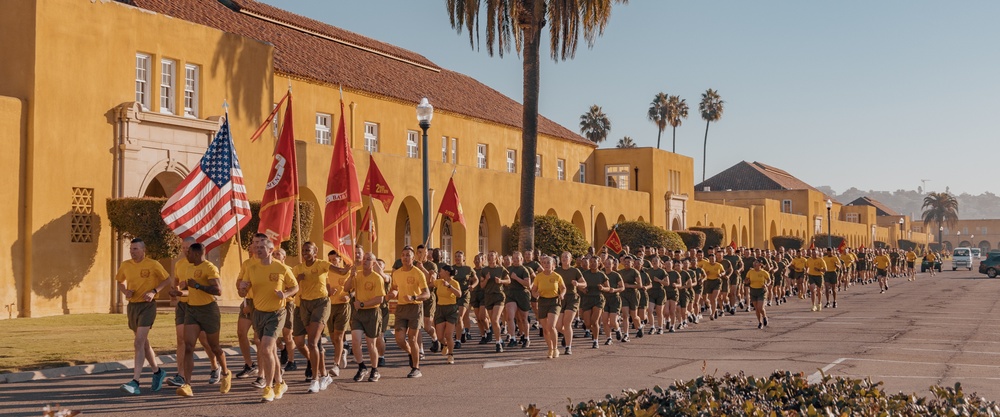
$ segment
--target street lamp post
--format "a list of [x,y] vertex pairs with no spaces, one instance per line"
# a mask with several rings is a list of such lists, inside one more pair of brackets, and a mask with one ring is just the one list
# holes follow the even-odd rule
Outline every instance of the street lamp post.
[[418,122],[423,134],[422,139],[422,164],[423,194],[423,242],[428,242],[430,226],[430,214],[431,208],[430,204],[429,185],[428,152],[428,138],[427,134],[433,114],[433,106],[429,104],[428,100],[425,96],[420,102],[416,109]]
[[900,242],[903,238],[904,218],[901,217],[898,222],[899,226],[899,236],[897,239],[897,248],[901,248]]
[[939,237],[938,242],[942,251],[944,249],[943,242],[943,226],[939,226]]
[[832,199],[826,199],[826,203],[828,223],[828,248],[833,248],[832,241],[832,203]]

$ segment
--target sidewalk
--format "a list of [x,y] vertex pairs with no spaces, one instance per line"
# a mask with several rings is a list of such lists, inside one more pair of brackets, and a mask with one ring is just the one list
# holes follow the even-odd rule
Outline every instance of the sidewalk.
[[[96,374],[124,370],[133,369],[134,365],[133,359],[119,361],[45,369],[12,373],[0,374],[0,384],[32,381],[75,376]],[[161,365],[176,363],[176,355],[161,355],[156,358]],[[241,355],[239,348],[224,348],[223,350],[228,357]],[[207,353],[200,351],[194,355],[199,359],[207,360]],[[256,351],[251,347],[252,352]]]

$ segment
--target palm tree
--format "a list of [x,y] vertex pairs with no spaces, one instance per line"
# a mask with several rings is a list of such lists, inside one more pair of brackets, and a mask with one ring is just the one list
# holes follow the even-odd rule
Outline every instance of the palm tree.
[[672,152],[676,153],[676,128],[682,124],[682,120],[687,118],[689,109],[685,99],[682,99],[678,96],[670,96],[668,99],[667,109],[668,108],[667,122],[673,127],[673,145]]
[[935,192],[930,192],[924,199],[921,209],[925,209],[922,214],[922,218],[925,225],[929,225],[935,222],[939,227],[946,225],[950,227],[954,227],[958,220],[958,202],[956,198],[950,194],[946,192],[939,193]]
[[[492,56],[494,51],[502,57],[505,52],[509,53],[512,48],[523,57],[522,155],[522,167],[535,166],[537,146],[540,50],[543,27],[548,23],[551,54],[553,60],[568,60],[575,55],[581,33],[588,46],[592,47],[598,36],[602,35],[611,15],[612,3],[625,4],[628,0],[580,0],[573,2],[550,0],[445,0],[451,26],[460,33],[465,29],[469,34],[470,45],[476,49],[479,38],[479,21],[481,9],[485,9],[486,21],[485,28],[487,51]],[[526,250],[534,248],[534,206],[535,178],[533,170],[521,170],[519,249]]]
[[625,136],[619,140],[616,146],[618,148],[636,148],[637,146],[636,144],[631,137],[627,136]]
[[708,89],[705,93],[702,94],[702,99],[699,108],[702,117],[706,122],[706,129],[703,148],[703,181],[705,181],[705,176],[707,164],[707,144],[708,128],[711,122],[717,121],[722,117],[724,109],[724,102],[716,91],[712,89]]
[[647,112],[647,118],[656,125],[658,129],[657,144],[657,149],[660,149],[660,138],[668,122],[668,94],[661,92],[656,94]]
[[588,139],[595,143],[601,143],[606,139],[611,129],[611,122],[600,106],[592,105],[589,110],[580,117],[580,132]]

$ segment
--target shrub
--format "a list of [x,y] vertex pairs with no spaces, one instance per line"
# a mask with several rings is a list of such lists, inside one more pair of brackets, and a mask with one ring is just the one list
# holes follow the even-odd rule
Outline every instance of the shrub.
[[[251,201],[250,203],[252,216],[247,225],[241,229],[240,233],[242,242],[243,249],[248,249],[254,234],[258,232],[259,221],[260,201]],[[302,221],[300,225],[302,233],[306,237],[310,236],[313,223],[315,216],[315,207],[309,202],[299,201],[299,211],[302,217]],[[291,235],[288,241],[282,242],[281,246],[286,252],[287,256],[298,256],[301,244],[299,239],[297,227],[292,227]],[[298,220],[297,215],[293,215],[293,225]]]
[[805,243],[805,239],[800,237],[794,236],[775,236],[770,239],[774,248],[778,248],[783,247],[786,249],[793,249],[797,250],[802,249]]
[[899,239],[897,243],[899,248],[908,251],[916,251],[920,245],[920,244],[911,240],[903,239]]
[[701,249],[705,246],[706,238],[705,233],[698,231],[685,230],[675,232],[680,236],[686,248],[691,249]]
[[640,221],[626,221],[616,225],[617,232],[623,246],[626,245],[633,249],[643,246],[657,248],[662,247],[672,250],[686,250],[687,248],[678,232],[668,231],[649,223]]
[[690,227],[689,230],[701,232],[705,234],[705,240],[704,247],[711,247],[722,246],[723,244],[727,244],[730,242],[723,242],[725,232],[722,228],[712,227]]
[[[931,398],[902,393],[890,394],[882,390],[883,383],[870,380],[824,376],[820,382],[810,384],[803,375],[777,370],[767,378],[757,378],[741,374],[718,377],[709,375],[688,381],[679,381],[665,388],[656,386],[651,389],[625,390],[618,396],[609,395],[603,400],[583,402],[567,406],[570,416],[669,416],[739,415],[758,416],[779,415],[788,416],[868,416],[881,415],[904,416],[993,416],[1000,413],[1000,405],[973,394],[967,396],[958,382],[952,387],[931,386]],[[544,414],[534,405],[520,407],[527,416],[556,415],[551,412]]]
[[154,259],[166,259],[176,257],[180,251],[181,241],[167,226],[160,215],[160,211],[167,200],[166,198],[123,198],[107,200],[107,209],[109,222],[114,230],[121,233],[125,239],[139,238],[144,241],[147,255]]
[[[534,217],[535,239],[535,248],[546,254],[558,255],[565,251],[569,251],[575,258],[586,254],[591,245],[579,230],[570,222],[554,216],[536,216]],[[519,240],[519,224],[516,220],[510,227],[509,242],[507,246],[516,245]],[[513,248],[506,248],[512,252]]]
[[[818,234],[813,237],[812,242],[816,248],[825,248],[829,247],[828,242],[831,239],[828,239],[831,235],[825,234]],[[838,248],[845,240],[844,236],[832,235],[832,243],[832,248]]]
[[874,248],[879,249],[884,249],[888,248],[888,244],[882,241],[875,241],[874,244]]
[[941,243],[929,243],[928,246],[929,250],[930,250],[936,253],[940,253],[943,249]]

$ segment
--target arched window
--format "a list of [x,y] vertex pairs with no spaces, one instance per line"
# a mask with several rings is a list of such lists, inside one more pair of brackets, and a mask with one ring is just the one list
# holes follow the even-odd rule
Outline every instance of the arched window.
[[407,246],[411,245],[411,230],[410,221],[408,217],[405,222],[404,226],[403,245]]
[[451,263],[452,243],[452,237],[451,222],[449,218],[444,218],[442,221],[440,243],[441,261],[447,263]]
[[488,245],[489,239],[488,232],[487,221],[485,216],[481,216],[479,224],[479,233],[478,248],[480,253],[488,253]]

